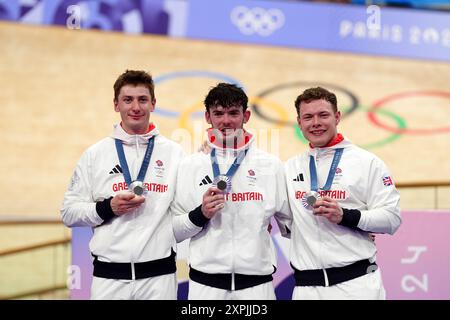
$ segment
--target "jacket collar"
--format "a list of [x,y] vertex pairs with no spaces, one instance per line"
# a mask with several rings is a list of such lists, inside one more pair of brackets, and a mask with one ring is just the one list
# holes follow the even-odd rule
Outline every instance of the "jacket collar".
[[[317,147],[320,148],[326,148],[334,146],[343,141],[344,139],[343,135],[339,133],[337,133],[337,135],[326,145],[322,147]],[[309,145],[309,146],[311,149],[316,148],[312,146],[310,142]]]
[[315,148],[310,145],[310,149],[308,151],[309,155],[326,154],[329,152],[333,152],[334,149],[342,148],[346,148],[352,145],[351,141],[346,138],[341,134],[336,134],[338,135],[329,142],[326,146],[322,147],[315,147]]
[[218,151],[227,152],[231,151],[234,152],[242,150],[244,150],[250,147],[254,140],[254,136],[250,133],[245,130],[244,129],[244,134],[242,138],[241,138],[232,146],[228,146],[224,147],[223,145],[218,143],[218,141],[216,141],[216,138],[213,133],[213,128],[209,128],[208,130],[207,128],[208,139],[207,141],[209,146],[212,148],[216,148]]
[[124,144],[132,145],[137,144],[142,144],[142,143],[146,144],[151,137],[159,135],[159,131],[155,124],[151,123],[150,122],[149,127],[147,133],[139,135],[133,135],[129,134],[124,130],[120,124],[115,124],[113,130],[112,134],[112,138],[121,140]]

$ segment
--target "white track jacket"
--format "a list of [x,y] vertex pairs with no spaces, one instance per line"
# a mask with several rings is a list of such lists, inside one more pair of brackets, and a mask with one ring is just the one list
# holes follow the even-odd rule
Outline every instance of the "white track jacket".
[[[107,262],[143,262],[168,257],[176,244],[173,233],[170,215],[167,211],[173,198],[178,165],[183,155],[182,148],[177,144],[160,135],[156,127],[152,125],[149,133],[142,135],[130,135],[125,132],[120,125],[115,125],[112,136],[103,139],[86,150],[79,161],[73,174],[71,183],[65,195],[61,211],[63,223],[69,227],[86,226],[92,227],[94,233],[90,243],[90,250],[99,260]],[[154,147],[149,166],[144,180],[144,184],[147,190],[145,202],[133,212],[114,217],[105,223],[96,211],[96,202],[112,197],[116,194],[127,189],[125,181],[116,151],[114,137],[122,140],[126,159],[132,180],[136,179],[147,147],[148,141],[151,136],[155,136]]]
[[274,156],[260,150],[253,146],[253,138],[240,149],[222,149],[210,143],[210,147],[215,148],[221,174],[225,174],[235,159],[237,151],[249,148],[246,156],[231,181],[232,185],[231,192],[225,196],[225,207],[215,214],[203,227],[199,227],[190,220],[188,213],[201,205],[204,194],[214,179],[210,155],[200,152],[187,157],[181,162],[178,174],[175,198],[171,210],[173,214],[174,233],[178,242],[190,237],[189,258],[189,263],[194,269],[207,273],[236,273],[250,275],[268,275],[273,273],[276,265],[276,252],[270,235],[267,229],[272,216],[274,216],[283,235],[288,236],[289,230],[285,227],[291,223],[291,215],[287,201],[285,180],[281,161]]
[[[393,234],[397,230],[401,223],[399,203],[399,193],[395,187],[391,175],[383,161],[374,155],[354,145],[350,141],[345,140],[331,147],[315,148],[289,159],[285,165],[289,201],[294,218],[292,228],[290,257],[292,265],[299,270],[319,269],[333,267],[341,267],[363,259],[375,260],[376,248],[375,243],[369,239],[368,232]],[[345,148],[338,166],[331,189],[327,195],[337,200],[342,208],[360,210],[361,215],[357,228],[362,230],[354,229],[329,222],[327,218],[314,216],[312,212],[303,206],[302,199],[304,193],[311,190],[309,167],[309,156],[313,154],[316,163],[319,188],[325,185],[336,148]]]

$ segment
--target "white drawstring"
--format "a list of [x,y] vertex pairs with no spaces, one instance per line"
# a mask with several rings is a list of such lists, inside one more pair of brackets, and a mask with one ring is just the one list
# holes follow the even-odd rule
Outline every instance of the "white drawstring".
[[135,135],[136,145],[136,149],[137,159],[139,159],[139,139],[138,135]]

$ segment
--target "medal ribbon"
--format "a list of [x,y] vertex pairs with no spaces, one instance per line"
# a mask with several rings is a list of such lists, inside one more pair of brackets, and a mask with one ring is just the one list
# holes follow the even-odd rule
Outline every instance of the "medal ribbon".
[[[329,170],[329,171],[326,183],[321,189],[322,190],[330,190],[333,182],[337,167],[340,161],[343,152],[343,148],[339,148],[335,150],[335,151],[331,166]],[[317,172],[315,164],[315,160],[313,156],[311,154],[310,156],[309,167],[310,171],[311,183],[311,190],[317,192],[318,190],[318,183]]]
[[[230,179],[231,179],[238,169],[241,163],[245,157],[247,153],[248,149],[245,149],[245,151],[240,151],[233,163],[225,175]],[[211,159],[214,178],[215,178],[220,175],[220,171],[216,155],[216,150],[217,149],[213,148],[210,154]]]
[[[115,139],[115,144],[119,160],[127,186],[130,187],[132,182],[131,177],[128,166],[125,156],[122,141],[118,139]],[[154,137],[149,139],[147,147],[141,167],[138,176],[136,180],[142,182],[144,180],[150,161],[151,156],[153,151],[154,143]]]

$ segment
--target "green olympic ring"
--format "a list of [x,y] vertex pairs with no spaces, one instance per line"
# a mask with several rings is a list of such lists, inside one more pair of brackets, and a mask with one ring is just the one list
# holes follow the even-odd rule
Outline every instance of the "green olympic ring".
[[[369,149],[373,148],[380,147],[386,144],[394,141],[400,138],[402,134],[396,133],[392,133],[391,135],[384,139],[360,146],[365,149]],[[373,111],[392,118],[397,123],[398,129],[406,129],[406,121],[402,118],[396,114],[386,110],[378,109]],[[295,125],[295,134],[304,144],[308,144],[308,142],[302,133],[299,127]],[[365,111],[369,111],[369,109],[365,107],[361,107],[357,110]]]

